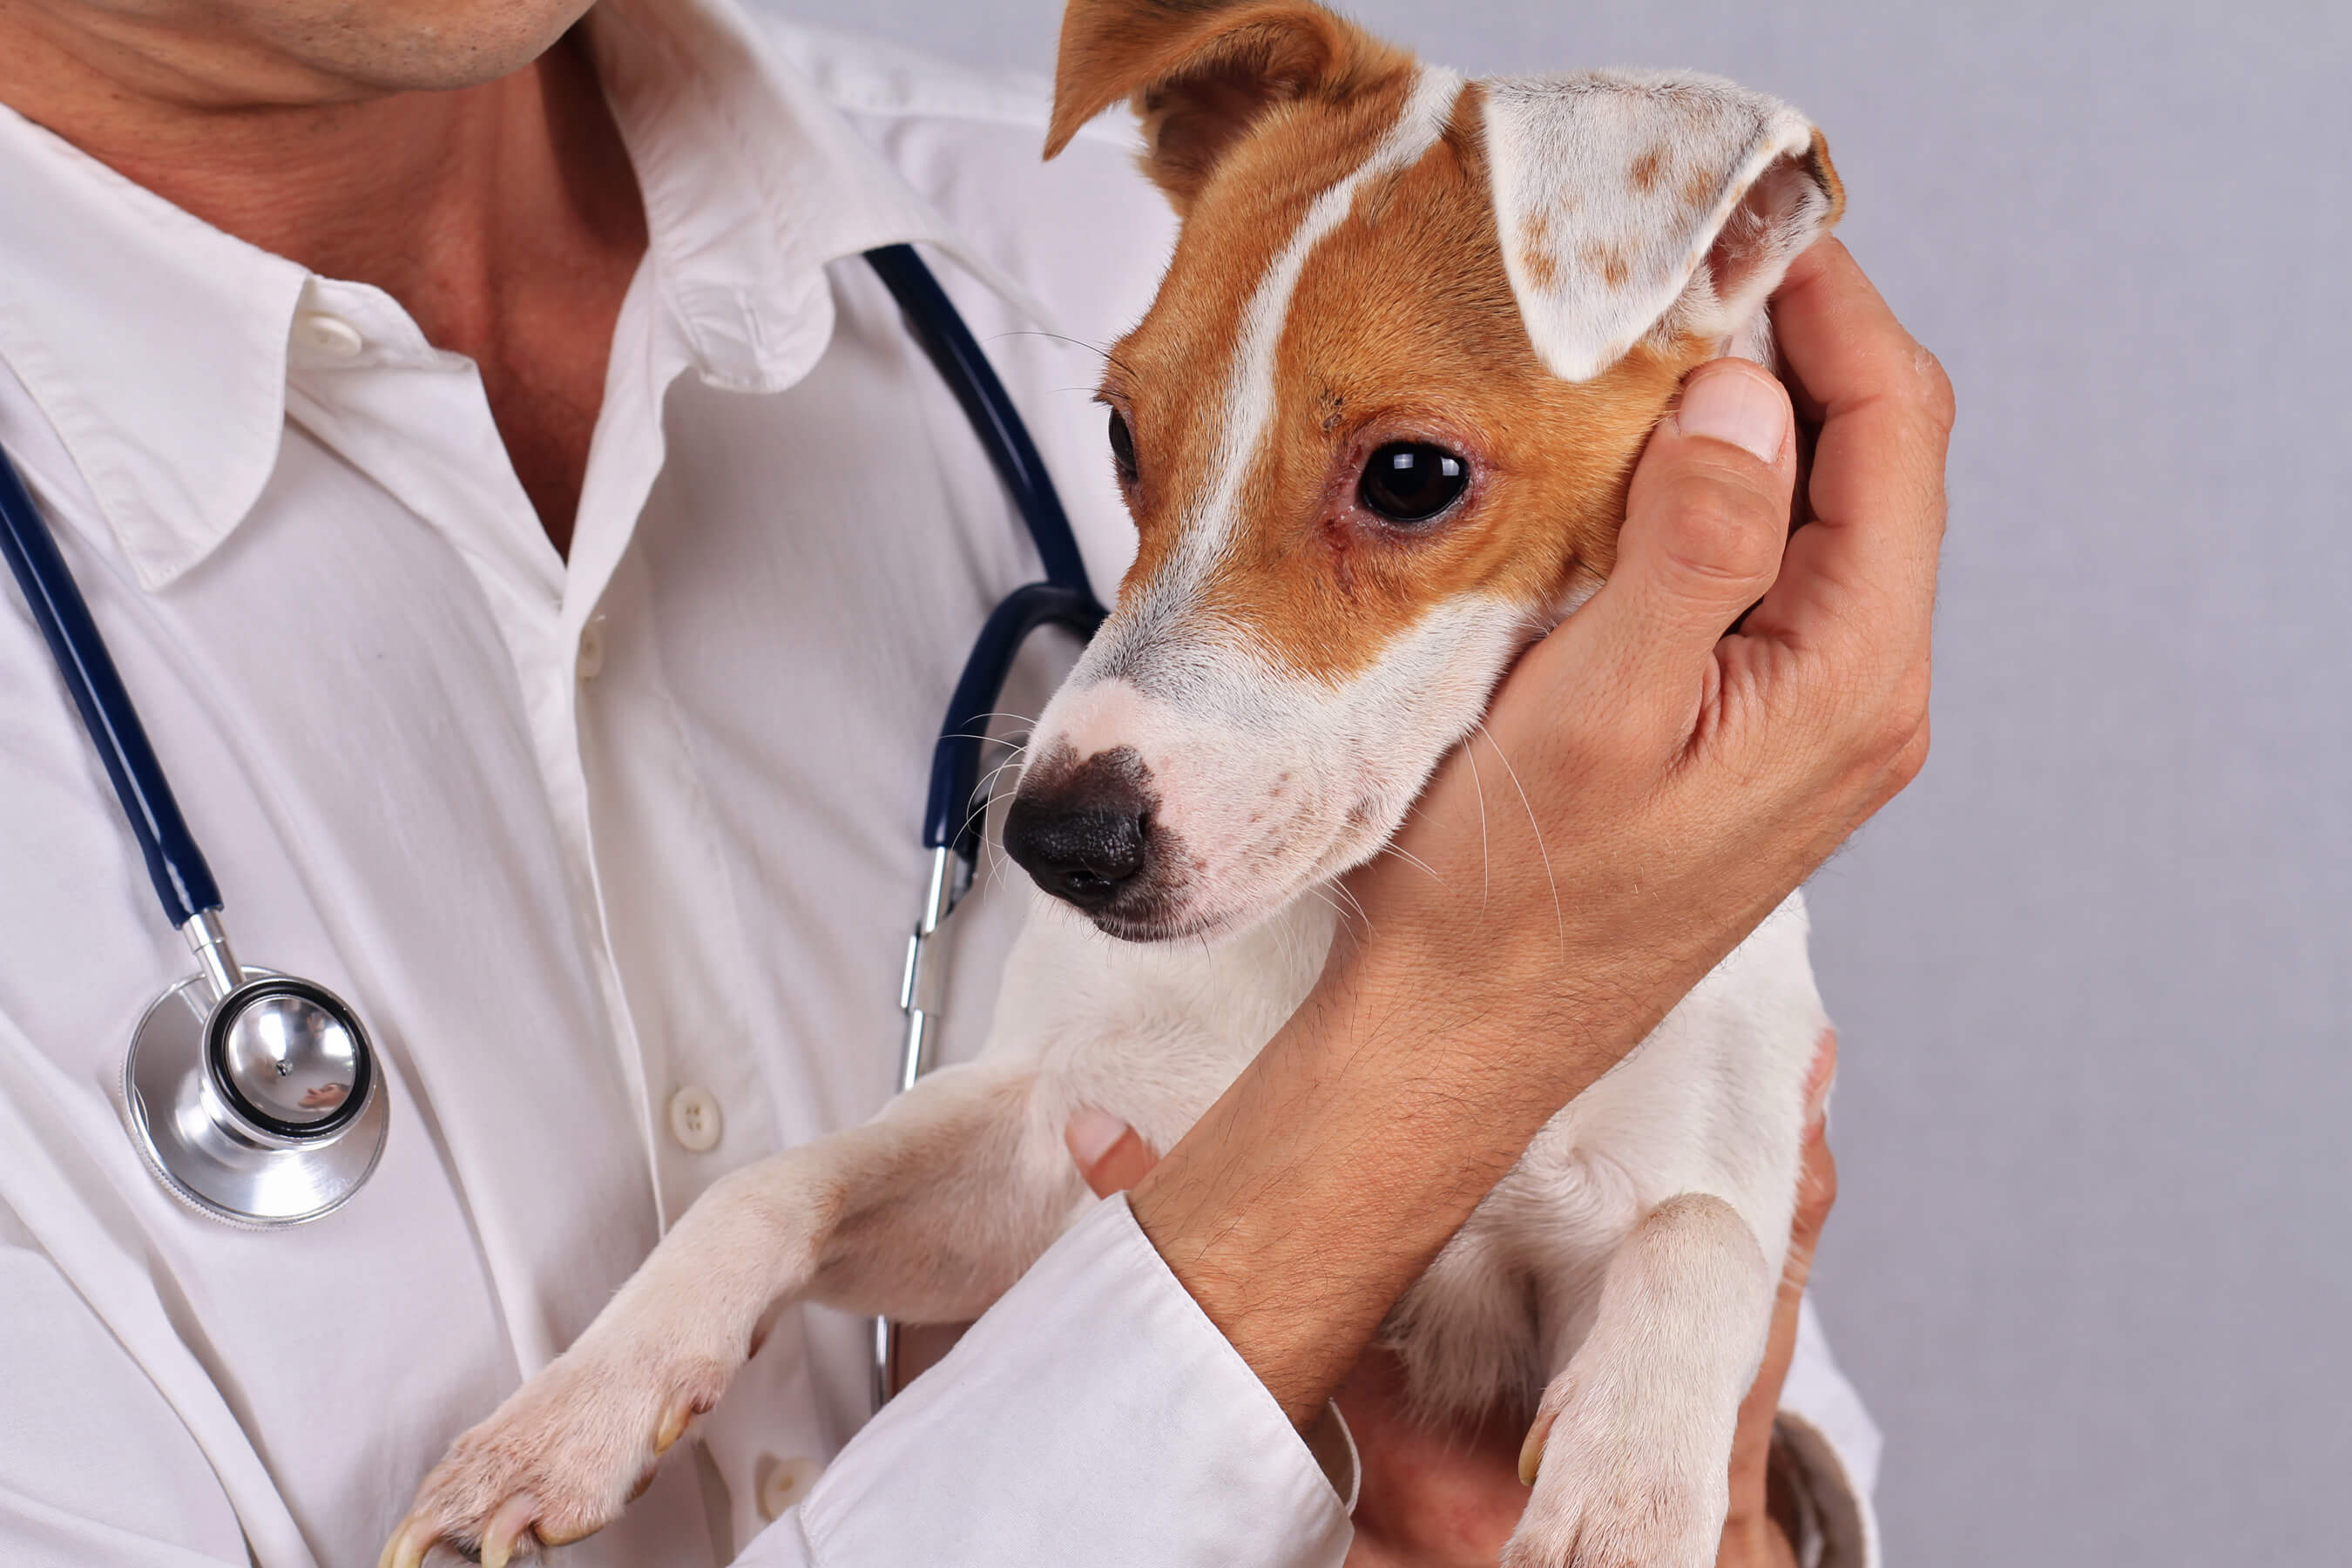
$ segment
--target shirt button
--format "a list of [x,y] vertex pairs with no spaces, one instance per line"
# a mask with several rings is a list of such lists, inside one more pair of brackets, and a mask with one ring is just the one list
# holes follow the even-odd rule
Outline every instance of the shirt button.
[[578,647],[576,667],[578,677],[583,680],[593,679],[600,673],[604,660],[604,640],[602,629],[602,616],[591,619],[582,632]]
[[365,340],[359,331],[349,322],[338,317],[320,312],[307,312],[299,317],[297,328],[301,341],[313,350],[331,358],[349,360],[359,355],[365,347]]
[[677,1090],[668,1103],[668,1121],[673,1137],[687,1151],[698,1153],[711,1151],[721,1141],[723,1120],[719,1100],[706,1089],[691,1086]]
[[757,1504],[763,1518],[772,1522],[803,1499],[823,1468],[816,1461],[806,1458],[782,1459],[767,1455],[760,1463],[757,1488]]

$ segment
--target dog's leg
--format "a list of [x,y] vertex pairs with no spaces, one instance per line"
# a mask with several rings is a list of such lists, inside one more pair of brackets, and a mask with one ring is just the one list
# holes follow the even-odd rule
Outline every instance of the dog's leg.
[[1656,1206],[1610,1259],[1589,1334],[1546,1391],[1522,1457],[1523,1474],[1533,1470],[1534,1493],[1503,1557],[1507,1568],[1706,1568],[1716,1561],[1727,1500],[1727,1463],[1738,1408],[1762,1355],[1775,1287],[1765,1252],[1732,1205],[1711,1194],[1685,1194]]
[[977,1316],[1050,1244],[1083,1194],[1073,1163],[1031,1110],[1034,1067],[982,1063],[933,1073],[869,1123],[744,1167],[711,1186],[573,1345],[458,1441],[425,1480],[383,1561],[409,1568],[438,1540],[501,1562],[513,1548],[572,1541],[603,1526],[648,1481],[660,1455],[719,1399],[773,1303],[814,1296],[860,1310],[935,1321]]

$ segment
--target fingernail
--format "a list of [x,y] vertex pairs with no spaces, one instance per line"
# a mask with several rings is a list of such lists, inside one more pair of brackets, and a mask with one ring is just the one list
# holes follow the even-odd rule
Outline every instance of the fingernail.
[[1066,1127],[1066,1143],[1082,1171],[1090,1171],[1129,1130],[1129,1125],[1114,1116],[1092,1107],[1082,1107],[1072,1114]]
[[1696,375],[1686,385],[1675,419],[1682,434],[1716,439],[1738,446],[1769,465],[1776,460],[1789,435],[1790,414],[1786,395],[1760,373],[1730,369]]
[[1834,1085],[1834,1073],[1820,1075],[1810,1087],[1806,1110],[1806,1130],[1809,1135],[1821,1131],[1825,1127],[1829,1102]]

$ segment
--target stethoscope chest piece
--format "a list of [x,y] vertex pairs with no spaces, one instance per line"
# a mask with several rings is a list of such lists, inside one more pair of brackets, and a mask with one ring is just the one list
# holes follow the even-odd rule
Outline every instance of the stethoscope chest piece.
[[389,1106],[363,1029],[352,1009],[321,986],[266,970],[244,967],[241,983],[222,995],[214,978],[200,973],[174,985],[149,1008],[136,1029],[124,1068],[124,1106],[134,1141],[154,1173],[176,1196],[212,1215],[243,1226],[270,1227],[314,1219],[338,1207],[363,1184],[383,1152]]

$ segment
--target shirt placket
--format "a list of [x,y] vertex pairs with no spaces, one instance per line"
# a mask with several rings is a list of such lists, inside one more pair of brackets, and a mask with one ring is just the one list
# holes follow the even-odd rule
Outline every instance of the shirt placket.
[[585,946],[612,1032],[606,1045],[637,1106],[648,1177],[658,1193],[661,1174],[653,1158],[646,1053],[612,950],[597,867],[592,792],[581,755],[576,694],[584,660],[593,679],[605,627],[572,607],[602,588],[570,577],[513,470],[474,365],[463,356],[434,350],[396,301],[365,285],[314,278],[306,287],[295,324],[293,412],[450,542],[476,581],[509,657],[571,891],[576,938]]

